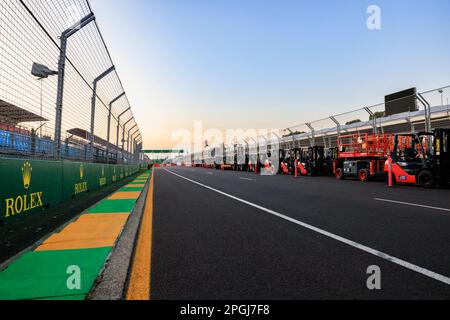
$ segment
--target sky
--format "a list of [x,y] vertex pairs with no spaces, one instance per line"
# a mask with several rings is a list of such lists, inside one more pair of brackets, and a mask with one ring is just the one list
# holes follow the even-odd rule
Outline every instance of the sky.
[[[170,148],[178,143],[171,139],[174,131],[184,128],[192,131],[195,121],[202,121],[204,128],[231,129],[268,129],[283,128],[382,102],[387,94],[412,87],[422,91],[450,85],[450,0],[316,0],[107,0],[90,0],[92,7],[127,93],[144,137],[145,149]],[[367,26],[369,5],[377,5],[381,10],[381,30],[369,30]]]

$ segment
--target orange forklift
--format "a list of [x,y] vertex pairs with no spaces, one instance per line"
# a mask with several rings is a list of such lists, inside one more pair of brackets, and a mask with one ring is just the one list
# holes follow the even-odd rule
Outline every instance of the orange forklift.
[[282,174],[295,175],[296,167],[297,163],[297,171],[298,175],[307,175],[308,173],[302,161],[302,160],[306,159],[305,152],[302,148],[292,148],[294,149],[283,150],[280,154],[280,167]]
[[[400,134],[395,136],[393,152],[391,153],[392,161],[392,165],[393,183],[418,185],[425,188],[444,187],[450,185],[450,144],[449,139],[450,133],[450,129],[435,129],[432,133],[426,132],[411,134]],[[388,178],[389,163],[386,162],[384,171]]]
[[290,175],[292,174],[291,159],[291,151],[290,149],[286,149],[284,150],[280,150],[279,161],[280,159],[280,167],[279,165],[280,170],[279,174]]

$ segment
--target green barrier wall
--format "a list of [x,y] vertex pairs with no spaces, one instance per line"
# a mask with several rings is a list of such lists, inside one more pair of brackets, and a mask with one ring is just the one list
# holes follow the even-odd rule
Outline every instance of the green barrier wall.
[[84,163],[78,162],[7,159],[0,158],[0,175],[2,182],[0,186],[0,222],[10,222],[50,207],[88,192],[94,191],[138,173],[140,169],[140,165],[113,165]]

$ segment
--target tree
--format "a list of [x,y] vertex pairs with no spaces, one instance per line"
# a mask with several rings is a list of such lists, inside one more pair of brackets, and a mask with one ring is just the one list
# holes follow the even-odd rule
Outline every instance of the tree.
[[282,138],[286,138],[298,135],[305,134],[305,132],[303,131],[297,131],[295,132],[290,133],[282,136],[284,137]]
[[385,117],[385,112],[382,111],[374,113],[373,117],[372,114],[369,119],[370,120],[372,120]]
[[356,123],[360,123],[363,122],[359,119],[354,119],[356,120],[352,120],[346,123],[346,125],[351,125]]

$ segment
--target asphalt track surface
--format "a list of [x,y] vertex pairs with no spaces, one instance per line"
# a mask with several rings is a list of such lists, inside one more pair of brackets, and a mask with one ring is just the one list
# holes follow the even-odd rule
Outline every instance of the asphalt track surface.
[[[361,183],[357,181],[340,181],[326,177],[303,177],[298,179],[288,176],[263,176],[246,173],[187,168],[155,169],[151,295],[152,300],[222,300],[377,299],[450,299],[450,190],[427,190],[414,187],[398,187],[389,190],[384,183]],[[381,268],[381,290],[367,289],[368,267],[374,265]],[[355,242],[355,247],[341,241],[339,237]],[[372,252],[381,252],[389,256],[377,255]],[[376,199],[396,201],[401,203],[381,201]],[[403,261],[413,268],[404,267]],[[273,215],[270,210],[283,216]],[[358,247],[368,248],[369,252]]]

